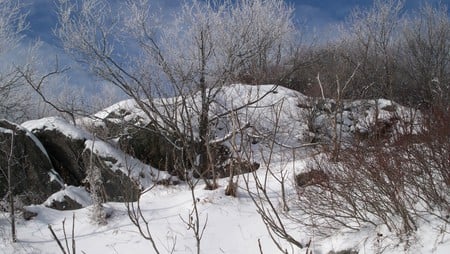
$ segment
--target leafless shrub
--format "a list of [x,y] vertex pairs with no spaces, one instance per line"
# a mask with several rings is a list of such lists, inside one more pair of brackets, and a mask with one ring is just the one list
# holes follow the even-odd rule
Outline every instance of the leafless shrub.
[[388,144],[384,138],[369,144],[356,143],[341,150],[339,161],[332,160],[332,155],[326,153],[315,157],[307,167],[309,171],[297,176],[298,209],[306,216],[308,220],[296,220],[303,225],[311,228],[317,228],[320,233],[329,234],[335,230],[343,227],[357,230],[367,223],[375,226],[384,225],[402,240],[408,241],[418,227],[418,222],[422,219],[429,219],[431,215],[442,220],[445,225],[449,223],[450,196],[448,192],[449,186],[450,132],[447,127],[450,119],[447,112],[438,111],[429,113],[425,118],[423,128],[413,135],[409,133],[404,135],[399,134]]
[[436,6],[429,3],[424,3],[424,5],[405,22],[402,29],[403,39],[402,56],[405,76],[407,80],[408,86],[403,93],[408,94],[408,96],[421,100],[420,103],[428,105],[444,104],[448,105],[450,91],[448,86],[450,78],[450,60],[448,55],[450,51],[450,20],[447,7],[441,3]]
[[415,187],[413,192],[414,197],[418,199],[421,205],[415,209],[416,215],[432,214],[449,224],[450,208],[450,196],[448,192],[450,185],[450,131],[448,127],[450,124],[450,116],[448,111],[437,109],[433,109],[428,112],[424,118],[424,123],[422,128],[415,136],[400,137],[397,141],[397,153],[402,154],[406,161],[402,165],[402,169],[408,173],[408,184]]
[[[273,242],[282,253],[288,253],[285,244],[290,244],[292,248],[304,249],[305,245],[286,224],[286,215],[290,210],[287,189],[289,184],[290,172],[287,168],[282,166],[276,169],[272,168],[276,155],[275,151],[281,147],[285,149],[291,149],[286,147],[276,141],[276,137],[279,131],[280,114],[282,110],[282,101],[279,105],[274,105],[269,109],[274,115],[274,126],[269,136],[272,137],[265,140],[265,145],[268,151],[261,156],[263,172],[254,171],[249,174],[244,175],[245,189],[256,207],[256,211],[261,217]],[[280,193],[274,197],[270,189],[269,181],[275,181],[280,188]],[[241,156],[250,156],[244,159],[251,160],[252,153],[243,152]],[[251,148],[246,147],[242,149],[247,149],[251,150]],[[294,148],[291,148],[295,154]],[[295,155],[293,155],[294,159],[295,162]]]
[[[155,186],[149,188],[142,192],[140,192],[138,198],[136,202],[126,202],[125,204],[127,209],[127,213],[129,218],[132,223],[138,230],[140,234],[143,238],[151,243],[153,249],[157,254],[161,253],[159,248],[156,243],[156,241],[152,233],[150,225],[151,220],[146,217],[143,212],[141,207],[141,203],[140,203],[142,195],[149,191],[157,185],[153,185]],[[175,247],[175,242],[174,245]]]

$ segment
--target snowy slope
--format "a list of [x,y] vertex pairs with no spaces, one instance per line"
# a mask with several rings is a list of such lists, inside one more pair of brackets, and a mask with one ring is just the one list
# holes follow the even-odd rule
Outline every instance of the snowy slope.
[[[59,238],[63,239],[62,223],[65,219],[66,233],[70,239],[72,227],[72,216],[75,215],[75,236],[77,253],[154,253],[150,242],[141,237],[137,229],[130,221],[124,203],[108,203],[104,205],[112,212],[107,225],[99,226],[89,220],[92,207],[88,207],[74,211],[56,211],[40,205],[28,207],[28,210],[38,213],[37,217],[29,221],[18,220],[18,243],[8,242],[9,231],[6,215],[0,216],[0,229],[2,237],[0,244],[0,253],[61,253],[57,244],[53,239],[47,226],[51,224]],[[205,185],[201,182],[194,188],[198,206],[201,225],[206,224],[205,233],[201,243],[201,253],[231,253],[235,254],[262,253],[279,253],[246,190],[244,178],[248,180],[250,191],[254,191],[254,177],[250,174],[239,176],[239,187],[237,197],[230,197],[223,195],[228,179],[221,179],[219,183],[220,187],[213,191],[204,190]],[[284,173],[289,176],[304,170],[305,164],[305,153],[301,149],[294,151],[290,148],[306,143],[310,133],[304,119],[308,109],[297,105],[310,103],[310,99],[298,93],[278,86],[275,92],[250,107],[239,110],[239,121],[251,123],[259,133],[254,135],[268,135],[275,132],[277,141],[285,146],[273,151],[271,164],[262,164],[256,175],[261,179],[265,178],[268,165],[274,174],[267,177],[268,195],[276,206],[281,206],[281,196],[280,185],[274,176]],[[189,187],[185,183],[175,186],[156,186],[142,196],[140,202],[143,214],[150,222],[150,228],[161,253],[174,253],[196,253],[196,244],[194,236],[185,223],[189,217],[193,207],[193,201]],[[347,249],[357,249],[361,253],[404,253],[404,245],[396,245],[394,236],[381,227],[368,226],[357,232],[341,231],[329,237],[323,238],[313,232],[307,232],[290,220],[286,220],[286,225],[295,237],[304,244],[311,242],[310,250],[314,253],[323,254],[336,252]],[[450,253],[450,236],[448,228],[443,228],[434,221],[420,224],[416,240],[411,245],[408,253],[428,253],[445,254]],[[270,90],[273,86],[252,87],[241,85],[234,85],[222,91],[211,111],[211,118],[233,108],[238,108],[245,103]],[[97,114],[95,120],[85,119],[79,121],[86,125],[102,123],[97,120],[110,116],[112,112],[126,111],[129,122],[139,119],[144,125],[147,117],[138,109],[133,101],[129,100],[114,105]],[[364,106],[359,107],[363,102],[349,102],[347,108],[356,107],[365,113],[358,115],[347,116],[341,122],[351,127],[370,121],[373,117],[373,110]],[[95,150],[100,154],[117,157],[126,156],[107,143],[95,142]],[[265,144],[254,145],[254,159],[261,162],[270,151]],[[87,147],[93,144],[89,133],[74,132],[73,127],[60,125],[61,129],[74,137],[82,136],[87,139]],[[289,199],[295,199],[296,194],[292,180],[287,180],[286,192]],[[222,132],[217,132],[218,137],[225,135],[231,126],[228,118],[220,121]],[[298,250],[276,237],[290,253],[305,253],[306,249]],[[69,189],[78,195],[89,203],[88,197],[74,189]],[[26,123],[27,128],[33,128],[43,122]],[[390,117],[389,110],[381,111],[380,117]],[[379,105],[391,105],[391,102],[380,100]],[[44,123],[49,128],[55,128],[52,124]],[[275,123],[279,123],[278,128],[273,127]],[[60,192],[55,198],[64,194]],[[383,236],[376,235],[383,232]]]
[[[52,238],[47,224],[51,224],[57,235],[63,240],[62,221],[66,221],[66,230],[69,237],[71,236],[73,214],[75,214],[75,236],[78,253],[152,253],[150,242],[143,239],[129,220],[124,205],[119,203],[110,203],[105,205],[113,211],[112,217],[108,219],[108,224],[104,226],[97,226],[89,221],[90,207],[74,211],[57,211],[40,206],[27,208],[40,214],[36,218],[30,221],[20,220],[18,226],[19,242],[14,244],[8,242],[8,234],[5,219],[1,220],[3,241],[0,253],[60,253],[58,246]],[[244,190],[240,190],[237,198],[224,196],[223,191],[224,181],[222,187],[214,191],[207,191],[203,189],[204,185],[199,185],[196,192],[199,202],[200,216],[202,223],[207,223],[204,239],[202,241],[202,253],[259,253],[258,240],[260,240],[264,253],[280,253],[271,240],[261,220],[248,196]],[[168,253],[175,243],[174,253],[196,253],[194,237],[182,220],[188,218],[192,203],[189,190],[186,186],[165,187],[160,186],[143,196],[141,202],[144,215],[151,221],[150,228],[162,253]],[[358,233],[348,233],[342,232],[330,238],[322,239],[311,232],[303,232],[301,228],[296,228],[298,238],[306,242],[312,240],[311,250],[315,253],[327,253],[352,248],[360,249],[360,253],[379,253],[380,249],[387,248],[383,253],[404,253],[401,246],[393,246],[388,235],[384,235],[381,240],[377,237],[375,228],[366,228]],[[425,253],[448,254],[450,249],[450,239],[448,234],[437,234],[435,226],[431,223],[421,227],[416,242],[412,245],[410,253]],[[297,250],[289,253],[305,253],[305,250]],[[279,193],[269,193],[277,198]]]

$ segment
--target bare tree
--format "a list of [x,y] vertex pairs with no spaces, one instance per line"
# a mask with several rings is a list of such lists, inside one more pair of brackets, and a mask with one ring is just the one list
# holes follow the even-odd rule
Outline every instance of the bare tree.
[[[136,227],[143,238],[149,241],[152,245],[153,250],[158,254],[161,253],[159,247],[156,242],[156,240],[153,235],[151,230],[150,223],[151,222],[143,213],[141,207],[140,198],[141,200],[142,195],[154,188],[156,184],[139,193],[136,203],[132,202],[127,202],[125,203],[127,210],[127,214],[131,221]],[[173,249],[175,248],[175,242],[174,242],[172,250],[170,253],[173,253]]]
[[[65,0],[59,0],[59,26],[56,32],[63,44],[64,48],[96,75],[120,89],[135,101],[138,106],[149,120],[148,124],[137,127],[146,129],[164,138],[173,148],[165,158],[176,158],[171,165],[180,177],[186,179],[192,195],[193,206],[188,218],[181,218],[196,237],[196,251],[200,253],[202,237],[208,221],[201,218],[195,193],[199,181],[193,177],[203,178],[208,189],[216,188],[216,152],[214,147],[231,138],[233,131],[221,135],[215,128],[220,118],[228,116],[237,110],[256,103],[274,91],[276,86],[268,91],[241,103],[235,108],[222,108],[218,97],[223,87],[239,80],[243,73],[261,72],[270,66],[283,64],[288,54],[289,46],[296,31],[292,19],[293,10],[281,0],[198,1],[186,2],[175,16],[173,22],[162,23],[159,16],[152,8],[149,0],[125,1],[119,7],[110,5],[106,0],[82,0],[74,4]],[[160,252],[151,233],[150,222],[141,212],[138,200],[137,207],[131,202],[128,206],[129,216],[145,238],[151,241],[155,251]]]
[[[334,160],[338,160],[339,155],[342,144],[342,130],[344,115],[343,117],[344,107],[344,101],[343,94],[345,93],[353,79],[360,65],[358,64],[355,68],[353,72],[348,78],[343,85],[342,85],[338,75],[336,75],[336,95],[334,99],[335,105],[332,109],[331,104],[326,108],[326,112],[333,114],[333,119],[332,124],[333,122],[332,151]],[[323,102],[326,100],[324,93],[323,85],[320,79],[320,75],[318,73],[317,78],[317,82],[320,88],[321,93]]]
[[[283,169],[279,170],[271,169],[274,152],[278,146],[273,138],[269,143],[269,154],[265,157],[263,166],[265,169],[265,174],[259,174],[255,171],[243,177],[245,184],[245,188],[255,206],[257,211],[266,227],[268,233],[276,247],[283,253],[289,253],[284,244],[288,243],[298,249],[303,249],[305,246],[292,230],[286,225],[286,220],[289,209],[285,191],[286,191],[286,183],[288,179],[287,171]],[[271,179],[276,181],[278,183],[281,190],[281,194],[275,198],[269,192],[270,188],[268,183]],[[277,131],[275,126],[275,132]]]
[[23,32],[27,30],[29,26],[26,20],[28,13],[25,9],[26,6],[20,1],[12,0],[0,0],[0,58],[1,62],[0,67],[0,117],[16,122],[28,120],[48,111],[46,107],[50,105],[51,108],[63,113],[76,113],[75,109],[61,106],[68,103],[64,103],[59,104],[49,99],[50,96],[44,92],[44,88],[52,77],[57,76],[66,70],[65,68],[60,68],[55,63],[56,69],[51,71],[45,70],[48,67],[42,65],[42,61],[38,61],[41,45],[40,41],[32,42],[23,41],[24,37]]
[[404,23],[403,32],[404,35],[403,56],[405,63],[405,72],[408,78],[408,89],[415,91],[409,95],[407,90],[402,92],[416,102],[428,105],[435,105],[448,103],[449,99],[450,90],[448,85],[450,80],[450,20],[448,13],[447,6],[440,4],[435,8],[427,2],[422,8]]
[[15,71],[20,81],[34,92],[38,97],[37,101],[41,100],[46,105],[56,112],[69,117],[71,121],[75,124],[75,117],[82,114],[84,111],[78,107],[73,103],[75,98],[77,98],[76,93],[72,93],[69,100],[65,98],[64,102],[58,102],[51,98],[51,96],[46,93],[46,85],[54,78],[59,76],[68,70],[68,67],[60,67],[57,60],[53,70],[46,72],[40,71],[37,66],[41,63],[37,53],[40,47],[40,43],[38,42],[29,48],[27,58],[25,63],[15,67]]
[[181,220],[182,220],[189,230],[191,230],[194,235],[196,242],[196,253],[199,254],[201,253],[201,242],[203,238],[208,222],[208,218],[207,214],[204,221],[201,220],[200,212],[198,204],[200,200],[197,197],[195,193],[196,186],[199,180],[190,178],[187,182],[190,190],[192,202],[192,208],[189,212],[187,219],[180,215]]
[[398,53],[399,29],[402,16],[404,1],[400,0],[376,0],[371,8],[367,9],[355,9],[350,16],[342,33],[343,35],[340,44],[344,48],[340,50],[343,58],[348,64],[350,69],[349,73],[359,65],[357,76],[358,84],[348,91],[359,97],[373,97],[377,98],[382,97],[392,99],[394,95],[396,62]]
[[[22,119],[26,116],[28,108],[30,108],[29,101],[29,94],[24,93],[25,87],[20,80],[20,76],[15,69],[15,63],[9,60],[7,61],[3,60],[0,66],[0,117],[15,120]],[[6,58],[19,45],[23,37],[21,33],[28,28],[25,20],[26,16],[22,10],[22,4],[18,1],[0,0],[0,16],[2,17],[0,20],[0,58]]]
[[[5,154],[4,158],[7,158],[6,164],[6,168],[0,167],[1,178],[6,179],[6,183],[7,191],[5,198],[9,208],[10,217],[11,233],[12,242],[16,242],[17,240],[16,232],[15,211],[14,189],[15,185],[12,180],[12,175],[13,167],[17,164],[14,152],[15,141],[14,139],[15,133],[12,129],[9,133],[11,136],[9,140],[7,139],[3,140],[0,144],[5,147],[6,150],[0,150],[0,152]],[[7,144],[2,144],[4,142]]]
[[48,228],[52,235],[54,240],[58,245],[61,252],[61,253],[66,254],[76,254],[76,249],[75,232],[74,234],[75,228],[75,214],[74,212],[72,219],[71,241],[71,247],[69,247],[69,238],[66,231],[65,224],[65,218],[62,222],[62,228],[64,239],[64,241],[65,247],[54,231],[51,225],[49,223]]
[[[61,0],[59,4],[59,12],[60,25],[57,32],[65,48],[97,75],[124,91],[127,95],[134,99],[150,120],[152,129],[171,141],[176,140],[181,146],[173,144],[177,150],[190,149],[195,152],[181,152],[193,157],[191,166],[196,174],[205,178],[214,174],[208,152],[215,141],[213,127],[219,116],[214,116],[210,110],[221,87],[234,81],[242,73],[256,68],[264,68],[273,63],[281,64],[287,52],[287,46],[295,30],[292,21],[292,10],[281,0],[261,1],[226,1],[219,3],[213,1],[185,3],[173,22],[166,24],[159,22],[159,18],[151,8],[150,0],[128,1],[119,8],[122,12],[117,15],[116,10],[104,0],[84,0],[74,4]],[[170,96],[178,96],[172,100],[157,100],[153,99]],[[134,47],[131,53],[123,54],[130,46]],[[215,184],[208,181],[208,187],[213,189]]]

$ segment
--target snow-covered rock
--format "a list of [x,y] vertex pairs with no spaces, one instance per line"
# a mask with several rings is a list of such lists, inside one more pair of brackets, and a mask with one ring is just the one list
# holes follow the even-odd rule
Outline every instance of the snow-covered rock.
[[57,171],[68,185],[89,187],[85,179],[87,175],[87,171],[95,167],[100,168],[102,176],[104,190],[104,199],[107,201],[122,201],[135,200],[140,189],[147,187],[157,180],[157,176],[163,178],[168,176],[164,174],[159,174],[152,168],[131,157],[126,155],[112,145],[101,140],[84,130],[69,123],[63,119],[55,117],[52,117],[23,123],[23,126],[27,128],[37,136],[50,156],[56,171]]
[[[239,84],[235,84],[220,88],[212,100],[209,113],[212,129],[210,136],[212,140],[224,140],[223,144],[227,145],[226,137],[230,135],[231,131],[246,125],[252,126],[246,130],[248,135],[255,141],[269,138],[286,147],[297,147],[312,142],[330,143],[338,132],[343,139],[351,140],[356,137],[369,136],[370,131],[377,135],[389,128],[394,129],[401,129],[397,120],[400,116],[414,124],[413,114],[409,109],[391,101],[383,99],[371,100],[343,100],[338,103],[333,99],[327,99],[308,97],[296,91],[276,85],[265,85],[255,86]],[[134,100],[125,100],[109,107],[88,118],[79,119],[80,125],[106,133],[106,137],[121,143],[129,145],[128,149],[137,150],[148,149],[143,153],[165,153],[165,151],[147,151],[153,148],[142,140],[143,132],[157,133],[151,126],[152,121],[158,120],[159,116],[152,119],[145,113]],[[155,99],[154,104],[166,108],[160,112],[169,118],[185,120],[177,122],[179,129],[192,128],[192,132],[185,132],[194,134],[193,140],[198,138],[198,110],[201,106],[200,94],[196,94],[183,100],[177,97],[162,99]],[[162,143],[154,134],[150,139],[154,139],[153,143]],[[166,147],[161,144],[157,147]]]
[[11,183],[11,188],[15,196],[25,205],[42,203],[53,193],[61,189],[63,183],[59,175],[54,170],[51,162],[47,154],[39,140],[31,133],[19,125],[4,120],[0,120],[0,167],[1,171],[0,178],[0,197],[6,197],[8,190],[8,177],[10,177]]
[[67,186],[62,190],[57,192],[50,196],[43,204],[48,207],[59,210],[73,210],[88,206],[92,204],[91,196],[84,187]]

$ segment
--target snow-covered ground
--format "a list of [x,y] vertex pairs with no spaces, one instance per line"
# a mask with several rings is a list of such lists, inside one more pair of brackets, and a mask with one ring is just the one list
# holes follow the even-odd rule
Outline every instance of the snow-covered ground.
[[[2,241],[0,245],[0,253],[61,253],[48,228],[50,224],[63,243],[64,235],[62,225],[63,220],[71,249],[72,218],[75,214],[75,237],[77,253],[153,253],[151,243],[140,236],[137,229],[129,220],[125,205],[120,203],[108,203],[104,205],[112,213],[107,225],[99,226],[90,220],[91,206],[75,211],[58,211],[40,206],[32,206],[27,209],[38,213],[37,217],[29,221],[19,220],[17,227],[18,243],[10,243],[7,218],[5,214],[0,218]],[[225,179],[219,189],[212,191],[204,190],[204,185],[199,184],[195,192],[199,207],[201,224],[206,223],[205,233],[201,243],[201,253],[260,253],[258,240],[264,253],[281,253],[272,241],[250,198],[244,189],[238,190],[238,197],[224,196]],[[162,253],[170,253],[173,247],[175,253],[196,253],[196,245],[194,236],[183,221],[188,220],[192,205],[191,193],[186,185],[165,187],[160,185],[144,195],[141,200],[143,214],[150,222],[150,229]],[[378,229],[368,227],[355,234],[342,232],[324,240],[312,232],[304,232],[300,225],[294,225],[294,235],[306,244],[311,239],[311,250],[315,253],[328,253],[353,248],[362,253],[392,253],[404,253],[403,246],[392,245],[396,238],[388,234],[377,236]],[[441,232],[430,222],[421,226],[418,231],[417,241],[413,243],[408,253],[427,253],[446,254],[450,252],[450,237],[448,232]],[[273,179],[269,183],[272,197],[279,198],[279,187]],[[286,244],[289,253],[305,253],[305,249],[292,249]],[[240,185],[245,186],[241,180]],[[299,160],[298,165],[303,165]]]
[[[270,163],[263,163],[263,156],[271,152],[262,144],[255,145],[253,159],[262,163],[256,175],[248,174],[239,177],[237,197],[225,196],[224,192],[228,179],[221,179],[217,190],[205,190],[205,183],[199,182],[195,188],[195,198],[199,210],[200,226],[206,225],[201,244],[201,253],[281,253],[272,240],[248,192],[244,179],[248,180],[250,191],[255,191],[255,176],[263,180],[269,167],[274,175],[268,174],[267,183],[267,195],[282,215],[280,183],[272,176],[280,176],[281,171],[287,176],[291,176],[304,170],[307,158],[302,150],[297,151],[294,158],[292,150],[286,147],[296,147],[304,143],[308,126],[303,120],[306,109],[298,106],[299,103],[305,103],[306,97],[287,89],[279,88],[271,96],[259,102],[253,108],[242,110],[241,120],[250,122],[260,130],[269,132],[273,130],[273,116],[279,116],[278,143],[283,143],[285,147],[274,149]],[[41,205],[29,206],[27,210],[38,214],[36,218],[26,221],[20,216],[17,223],[17,243],[10,243],[10,229],[7,213],[0,214],[0,253],[62,253],[49,230],[50,224],[65,248],[72,249],[72,219],[74,215],[74,235],[77,253],[154,253],[151,242],[143,238],[128,216],[125,203],[105,203],[105,208],[111,216],[107,220],[107,225],[98,225],[91,221],[92,203],[88,194],[81,188],[67,186],[66,189],[54,195],[50,199],[58,199],[65,195],[75,197],[77,202],[87,207],[73,211],[57,211]],[[450,253],[450,228],[442,228],[442,223],[432,220],[420,224],[416,236],[407,251],[402,244],[398,245],[395,236],[381,227],[366,226],[357,232],[340,231],[328,237],[323,237],[282,216],[288,230],[302,244],[311,243],[309,250],[316,254],[326,254],[352,249],[357,250],[361,253],[427,253],[446,254]],[[186,223],[193,208],[193,198],[189,186],[184,182],[174,186],[155,186],[141,197],[140,203],[143,215],[149,222],[149,228],[161,253],[196,253],[196,242],[193,232]],[[224,91],[223,101],[218,100],[212,112],[219,115],[224,108],[235,107],[256,95],[252,88],[244,86],[232,86],[230,90]],[[133,101],[126,101],[115,105],[97,114],[97,118],[104,118],[114,111],[126,108],[128,112],[135,110]],[[94,146],[97,153],[117,157],[126,156],[106,143],[98,141]],[[295,200],[296,193],[293,182],[293,177],[288,177],[286,184],[287,200]],[[90,134],[77,131],[70,125],[64,130],[72,137],[83,137],[88,141],[93,139]],[[290,253],[305,253],[307,248],[297,249],[275,236],[276,240]],[[360,116],[351,116],[352,121],[347,124],[357,126],[359,117],[370,121],[371,115],[367,113]],[[43,122],[28,122],[24,127],[33,128]],[[261,87],[260,93],[270,90],[271,86]],[[138,111],[128,115],[132,118],[142,113]],[[63,221],[68,242],[64,241]],[[268,111],[268,105],[275,111]],[[382,101],[383,105],[391,102]]]

